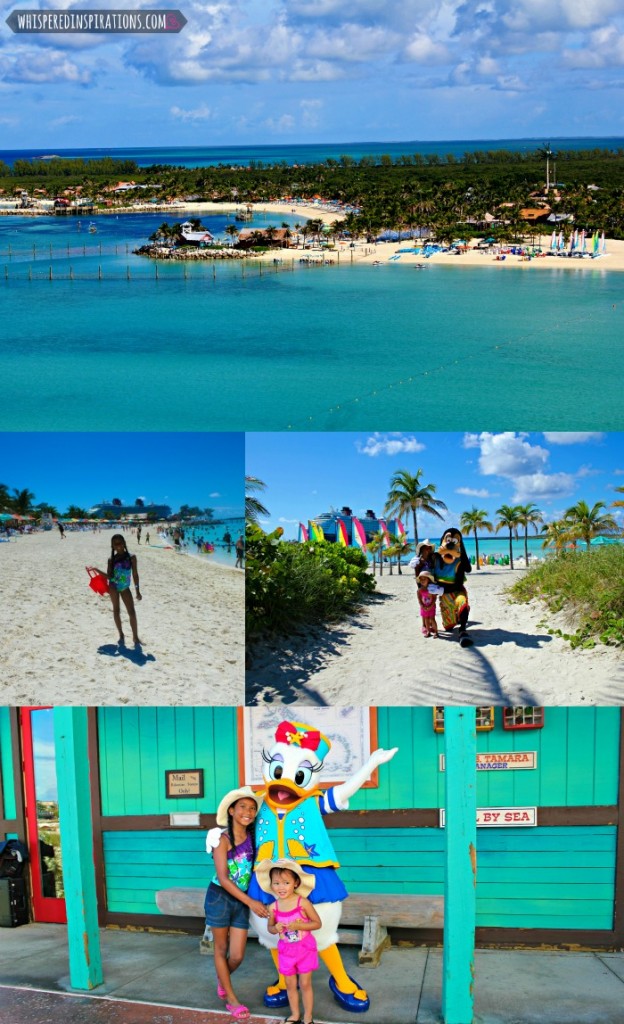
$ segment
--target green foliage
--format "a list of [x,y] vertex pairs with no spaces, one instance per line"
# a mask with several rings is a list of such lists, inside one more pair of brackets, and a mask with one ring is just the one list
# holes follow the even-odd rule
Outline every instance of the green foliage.
[[512,598],[522,603],[541,598],[551,612],[565,611],[577,627],[569,632],[547,626],[549,634],[560,636],[574,647],[594,647],[598,642],[615,646],[624,646],[624,545],[614,545],[587,551],[567,551],[534,567],[510,588]]
[[297,544],[281,541],[282,529],[267,534],[253,523],[248,523],[246,530],[246,634],[251,639],[267,632],[288,634],[301,625],[310,625],[339,619],[355,607],[363,595],[375,591],[375,582],[369,571],[366,556],[358,549],[344,547],[335,543],[320,542]]

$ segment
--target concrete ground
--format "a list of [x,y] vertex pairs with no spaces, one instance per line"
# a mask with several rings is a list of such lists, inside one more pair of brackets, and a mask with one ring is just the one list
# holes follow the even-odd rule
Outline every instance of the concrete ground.
[[[105,982],[91,994],[73,992],[69,981],[65,929],[57,925],[33,924],[13,929],[0,929],[0,1021],[4,1024],[78,1024],[223,1024],[231,1019],[216,996],[212,959],[199,953],[199,937],[110,930],[100,933]],[[613,953],[481,950],[476,952],[475,1024],[624,1024],[624,953]],[[359,969],[355,947],[342,948],[347,969],[371,995],[371,1010],[361,1017],[343,1012],[331,997],[322,966],[315,979],[315,1020],[332,1024],[442,1024],[441,1000],[442,980],[442,950],[397,947],[385,952],[378,969]],[[262,1003],[263,988],[275,976],[267,953],[251,941],[245,960],[236,978],[236,995],[250,1008],[252,1024],[270,1024],[287,1016],[287,1010],[268,1014]]]

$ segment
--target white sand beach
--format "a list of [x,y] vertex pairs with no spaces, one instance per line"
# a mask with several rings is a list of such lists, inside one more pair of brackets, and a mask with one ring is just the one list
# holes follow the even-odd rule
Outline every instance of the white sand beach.
[[[418,249],[419,243],[410,240],[368,243],[358,239],[352,249],[349,241],[337,240],[334,250],[325,250],[327,260],[343,263],[385,264],[413,266],[417,264],[463,267],[492,267],[503,270],[513,267],[532,272],[536,269],[565,269],[569,271],[624,271],[624,240],[606,239],[606,253],[590,259],[591,237],[587,241],[587,255],[584,259],[548,256],[552,233],[532,236],[532,244],[543,250],[544,255],[528,260],[514,254],[506,254],[504,260],[497,259],[499,246],[493,246],[491,250],[475,248],[483,236],[466,239],[468,247],[459,254],[439,252],[425,261],[420,253],[400,252],[413,247]],[[302,225],[309,219],[322,220],[326,225],[343,219],[346,214],[333,210],[326,210],[322,206],[277,202],[250,204],[254,215],[268,214],[289,217],[296,215]],[[227,203],[196,203],[177,207],[179,211],[212,214],[231,212],[241,208],[241,204]],[[289,249],[275,249],[262,254],[261,259],[270,261],[280,257],[286,259],[297,257],[301,251],[293,246]],[[500,249],[504,252],[510,247],[503,245]]]
[[[134,537],[127,536],[128,548],[137,558],[143,600],[136,605],[141,648],[132,647],[126,613],[121,609],[128,647],[119,647],[109,596],[98,597],[88,586],[87,564],[106,570],[111,533],[69,532],[64,542],[55,530],[22,536],[0,545],[0,575],[2,579],[2,638],[0,642],[0,683],[2,703],[17,705],[40,704],[235,705],[243,701],[244,572],[159,547],[137,545]],[[153,536],[153,544],[164,544]]]
[[330,705],[505,704],[533,705],[624,704],[624,659],[621,651],[601,645],[589,650],[574,650],[562,638],[549,634],[547,627],[573,631],[563,614],[549,614],[541,603],[511,604],[503,592],[524,571],[494,566],[473,572],[467,583],[471,604],[469,632],[474,646],[462,650],[455,634],[426,639],[422,634],[412,573],[377,576],[377,593],[344,623],[317,630],[301,630],[296,637],[257,647],[247,671],[247,703],[276,702]]

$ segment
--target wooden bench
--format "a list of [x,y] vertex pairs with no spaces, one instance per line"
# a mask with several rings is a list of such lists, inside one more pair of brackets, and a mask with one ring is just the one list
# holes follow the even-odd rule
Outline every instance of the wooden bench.
[[[340,943],[361,946],[358,958],[361,967],[376,967],[379,963],[383,950],[390,946],[391,941],[387,931],[388,927],[416,929],[439,929],[443,928],[444,902],[443,896],[428,895],[358,893],[350,895],[342,904],[341,926],[338,934]],[[205,890],[196,888],[180,888],[163,889],[156,893],[156,903],[162,914],[185,917],[204,917],[204,904]],[[211,932],[207,929],[200,943],[200,952],[212,953]]]

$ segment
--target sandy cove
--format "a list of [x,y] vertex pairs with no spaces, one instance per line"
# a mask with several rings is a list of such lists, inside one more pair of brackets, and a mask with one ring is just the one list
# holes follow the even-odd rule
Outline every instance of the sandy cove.
[[[372,264],[378,262],[394,265],[415,265],[423,262],[426,266],[437,265],[460,267],[492,267],[498,269],[520,268],[529,272],[536,268],[577,270],[624,271],[624,240],[606,239],[606,253],[597,258],[574,259],[546,256],[524,260],[519,256],[508,254],[504,260],[494,259],[499,246],[494,246],[492,251],[469,248],[458,255],[450,253],[437,253],[426,260],[418,253],[399,253],[399,250],[419,246],[420,242],[411,240],[371,243],[358,241],[352,250],[348,241],[337,242],[335,250],[323,250],[327,259],[340,263],[356,263]],[[280,202],[250,203],[254,216],[265,214],[288,216],[296,215],[303,225],[309,219],[322,220],[326,225],[344,219],[345,214],[312,205],[296,205]],[[172,208],[172,213],[179,211],[212,214],[231,212],[241,208],[241,204],[225,203],[198,203]],[[288,249],[277,249],[269,251],[256,258],[265,260],[297,258],[303,250],[294,248]],[[535,245],[542,248],[545,254],[550,250],[552,233],[535,237]],[[470,247],[476,246],[483,236],[478,236],[466,240]],[[321,255],[321,249],[306,250],[313,255]],[[390,259],[399,255],[398,261]],[[587,247],[592,244],[589,237]],[[503,244],[503,250],[509,247]]]
[[133,648],[125,609],[121,614],[129,647],[119,648],[110,598],[97,596],[89,587],[85,566],[94,565],[105,571],[110,547],[110,532],[69,533],[63,542],[56,530],[23,536],[0,545],[3,623],[0,647],[0,683],[2,703],[16,705],[41,704],[235,705],[243,702],[244,646],[244,576],[243,572],[160,547],[137,545],[133,536],[127,538],[130,551],[137,555],[142,601],[135,603],[142,648]]
[[301,630],[297,636],[257,647],[247,672],[247,703],[277,702],[328,705],[516,704],[527,705],[624,704],[624,657],[617,650],[600,645],[590,650],[573,650],[562,638],[549,635],[546,626],[571,630],[563,615],[549,614],[541,603],[512,604],[503,592],[525,570],[491,567],[473,572],[467,583],[472,607],[469,630],[474,645],[462,650],[454,634],[428,640],[422,636],[412,573],[377,576],[377,593],[345,622],[325,628]]

